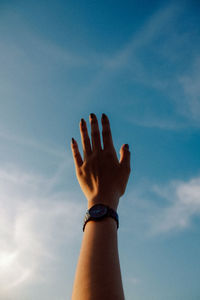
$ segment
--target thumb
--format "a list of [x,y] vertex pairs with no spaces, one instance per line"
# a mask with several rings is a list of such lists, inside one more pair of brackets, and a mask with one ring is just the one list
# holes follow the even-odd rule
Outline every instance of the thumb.
[[128,144],[123,144],[120,150],[120,160],[119,162],[122,168],[130,172],[131,168],[130,167],[130,153]]

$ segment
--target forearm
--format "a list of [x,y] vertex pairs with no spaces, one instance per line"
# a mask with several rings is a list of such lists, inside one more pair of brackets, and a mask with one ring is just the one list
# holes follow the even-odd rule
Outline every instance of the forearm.
[[118,251],[117,228],[115,220],[109,217],[101,221],[97,222],[93,221],[89,221],[86,225],[83,237],[75,278],[72,296],[72,300],[124,300],[124,296],[121,275]]
[[[128,145],[124,144],[120,150],[120,159],[119,161],[113,143],[109,120],[105,114],[102,114],[102,130],[103,148],[101,144],[100,134],[98,122],[94,113],[90,114],[91,134],[91,142],[88,134],[87,125],[84,119],[81,119],[80,125],[80,129],[84,158],[81,157],[77,143],[73,138],[71,144],[76,171],[77,178],[84,194],[88,201],[88,207],[89,209],[99,204],[107,206],[107,214],[110,210],[108,207],[116,211],[118,206],[120,197],[124,195],[130,172],[130,154]],[[86,225],[83,237],[74,283],[72,295],[72,300],[124,300],[124,296],[121,275],[118,251],[117,228],[116,222],[112,217],[108,217],[100,221],[89,221]],[[100,207],[100,216],[105,216],[103,212]],[[98,218],[98,209],[93,216]]]

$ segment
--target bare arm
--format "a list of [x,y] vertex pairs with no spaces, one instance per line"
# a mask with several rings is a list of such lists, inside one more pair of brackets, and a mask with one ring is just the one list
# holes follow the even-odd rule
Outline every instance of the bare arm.
[[[82,189],[88,201],[88,209],[98,203],[108,205],[116,211],[118,206],[120,197],[124,194],[130,173],[130,154],[129,150],[122,146],[120,152],[120,160],[119,162],[113,144],[109,121],[108,117],[102,118],[102,132],[104,149],[101,148],[100,134],[96,115],[92,119],[90,115],[92,146],[88,135],[86,123],[80,124],[80,129],[84,156],[84,160],[82,160],[76,141],[71,144],[76,171],[77,178]],[[114,219],[108,217],[98,222],[94,221],[89,221],[86,225],[83,237],[74,283],[72,294],[72,300],[124,300],[124,295],[119,261],[117,235],[117,225]]]

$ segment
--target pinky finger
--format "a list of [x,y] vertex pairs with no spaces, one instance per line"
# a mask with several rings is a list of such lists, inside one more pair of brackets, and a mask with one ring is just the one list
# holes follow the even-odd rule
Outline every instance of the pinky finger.
[[[71,144],[71,145],[73,156],[74,161],[76,169],[80,168],[83,163],[83,161],[78,148],[78,144],[77,144],[76,140],[72,139]],[[74,140],[74,144],[73,142]]]

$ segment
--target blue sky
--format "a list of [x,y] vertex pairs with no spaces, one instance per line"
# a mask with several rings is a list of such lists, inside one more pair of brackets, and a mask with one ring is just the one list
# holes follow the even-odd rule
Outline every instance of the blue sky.
[[119,247],[121,267],[126,300],[136,299],[141,300],[197,300],[200,296],[199,282],[200,272],[199,236],[200,232],[200,72],[200,24],[199,19],[200,5],[197,1],[40,1],[0,1],[0,186],[0,298],[7,300],[31,300],[40,299],[57,300],[70,299],[75,270],[82,238],[82,219],[88,206],[76,178],[70,144],[72,136],[77,140],[82,154],[79,126],[80,119],[84,117],[89,127],[89,113],[95,113],[99,121],[103,112],[107,114],[110,120],[114,143],[118,156],[121,145],[128,142],[131,152],[131,173],[126,193],[121,199],[118,211],[120,220],[119,237]]

